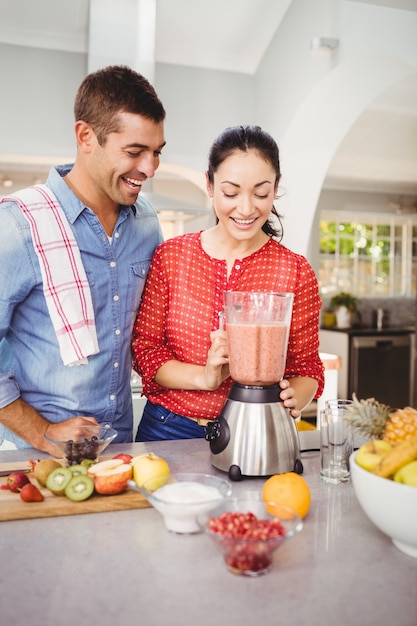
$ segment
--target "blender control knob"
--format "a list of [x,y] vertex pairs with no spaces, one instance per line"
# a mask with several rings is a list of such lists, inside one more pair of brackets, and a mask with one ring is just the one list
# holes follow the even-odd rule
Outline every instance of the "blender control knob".
[[219,425],[217,421],[218,420],[213,420],[206,425],[205,433],[205,437],[206,441],[211,441],[216,439],[219,435]]
[[210,449],[213,454],[219,454],[225,449],[229,442],[230,438],[230,429],[225,419],[220,415],[218,418],[210,422],[206,426],[205,435],[205,439],[210,442]]

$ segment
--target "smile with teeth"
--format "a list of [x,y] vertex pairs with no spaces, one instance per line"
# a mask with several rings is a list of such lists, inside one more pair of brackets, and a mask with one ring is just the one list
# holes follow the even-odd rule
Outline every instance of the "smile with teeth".
[[231,218],[236,224],[241,225],[249,225],[255,222],[256,220],[256,218],[248,219],[243,219]]
[[123,180],[130,185],[136,187],[141,187],[143,181],[131,178],[125,177],[124,176]]

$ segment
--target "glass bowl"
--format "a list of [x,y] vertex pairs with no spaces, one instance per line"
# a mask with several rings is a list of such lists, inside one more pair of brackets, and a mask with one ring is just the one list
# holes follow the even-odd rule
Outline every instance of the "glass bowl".
[[303,523],[300,517],[289,508],[274,502],[264,502],[261,494],[255,493],[249,496],[226,499],[213,510],[199,514],[197,521],[202,531],[209,536],[216,546],[223,554],[224,561],[229,571],[238,575],[254,577],[266,574],[272,567],[274,552],[286,541],[302,530]]
[[98,457],[107,447],[117,435],[117,431],[109,426],[97,425],[88,425],[77,428],[77,432],[73,439],[63,441],[55,439],[46,433],[45,438],[54,445],[59,457],[64,458],[67,466],[79,464],[85,459],[96,461]]
[[[172,532],[180,534],[192,534],[202,532],[197,522],[197,515],[211,510],[223,500],[231,495],[233,489],[228,481],[213,475],[198,473],[179,473],[171,474],[163,486],[153,491],[148,488],[150,481],[145,482],[143,486],[138,486],[133,480],[129,481],[129,485],[142,493],[155,509],[159,511],[163,517],[166,528]],[[152,483],[155,483],[155,478],[151,478]]]

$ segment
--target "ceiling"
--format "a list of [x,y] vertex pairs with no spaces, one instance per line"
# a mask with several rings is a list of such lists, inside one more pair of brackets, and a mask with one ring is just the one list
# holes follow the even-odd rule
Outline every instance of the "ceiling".
[[[155,62],[176,64],[254,74],[292,0],[157,0],[155,51]],[[384,192],[401,202],[417,204],[417,82],[414,75],[380,96],[358,119],[342,142],[328,170],[324,188]],[[5,43],[81,52],[88,52],[89,0],[1,0],[0,42]],[[417,11],[417,0],[369,0],[370,3]],[[44,177],[45,171],[34,163],[31,167],[32,174]],[[18,177],[23,174],[11,169],[8,173],[9,177]]]

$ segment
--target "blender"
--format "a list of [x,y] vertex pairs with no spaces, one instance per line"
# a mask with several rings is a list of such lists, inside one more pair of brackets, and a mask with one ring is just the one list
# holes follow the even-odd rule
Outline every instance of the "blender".
[[293,293],[263,292],[239,292],[227,291],[225,295],[225,307],[219,318],[225,318],[229,352],[229,367],[233,383],[228,397],[219,416],[206,426],[205,438],[210,443],[211,465],[228,473],[230,479],[236,481],[244,477],[265,476],[293,471],[301,474],[303,470],[300,454],[298,434],[294,420],[279,398],[280,389],[279,382],[284,375],[293,301]]

